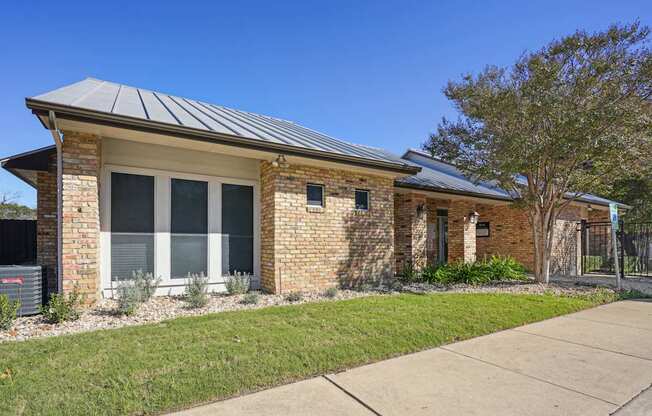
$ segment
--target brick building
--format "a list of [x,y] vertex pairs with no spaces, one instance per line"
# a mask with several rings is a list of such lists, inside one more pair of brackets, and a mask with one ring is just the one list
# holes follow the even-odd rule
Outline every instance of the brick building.
[[[380,149],[345,142],[283,120],[90,78],[27,100],[27,105],[53,137],[54,145],[4,159],[2,166],[38,189],[37,261],[48,270],[50,288],[66,292],[77,286],[91,300],[110,295],[117,279],[128,278],[135,269],[150,272],[162,278],[159,294],[182,293],[189,273],[206,273],[213,291],[224,289],[224,276],[237,271],[253,274],[255,284],[267,291],[320,290],[327,287],[392,276],[409,265],[417,268],[448,261],[469,261],[495,254],[510,255],[532,268],[534,246],[525,213],[511,205],[510,195],[489,185],[471,183],[453,167],[412,149],[400,157]],[[604,214],[610,201],[587,195],[572,204],[559,221],[554,272],[572,274],[578,271],[576,221]]]

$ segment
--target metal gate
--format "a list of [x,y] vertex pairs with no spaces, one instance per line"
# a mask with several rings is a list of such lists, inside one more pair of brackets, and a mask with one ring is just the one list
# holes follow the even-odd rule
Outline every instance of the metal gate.
[[594,274],[614,274],[613,244],[616,244],[617,253],[622,277],[630,276],[647,277],[652,277],[652,222],[636,223],[628,223],[621,220],[616,236],[616,241],[612,241],[611,222],[592,222],[582,221],[580,225],[581,237],[581,267],[583,275]]

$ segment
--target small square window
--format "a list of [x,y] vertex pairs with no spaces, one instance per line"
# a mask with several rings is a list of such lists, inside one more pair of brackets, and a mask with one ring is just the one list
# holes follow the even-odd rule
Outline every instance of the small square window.
[[355,192],[355,208],[358,210],[368,210],[369,208],[369,191],[356,189]]
[[311,206],[324,207],[324,200],[323,196],[324,190],[324,186],[316,184],[307,184],[307,205]]

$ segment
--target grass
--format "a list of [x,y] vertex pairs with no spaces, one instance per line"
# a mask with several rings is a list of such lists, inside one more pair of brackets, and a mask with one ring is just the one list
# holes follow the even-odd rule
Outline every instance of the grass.
[[221,313],[197,317],[176,319],[155,324],[26,341],[0,344],[0,414],[137,414],[158,412],[223,398],[429,348],[576,311],[613,299],[602,297],[557,297],[549,295],[462,294],[375,296],[346,301],[317,303]]

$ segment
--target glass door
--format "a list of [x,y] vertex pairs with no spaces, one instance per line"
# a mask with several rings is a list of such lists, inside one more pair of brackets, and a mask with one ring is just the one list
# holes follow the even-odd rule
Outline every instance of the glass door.
[[447,210],[437,209],[437,242],[438,246],[437,255],[437,264],[444,264],[447,262],[448,252],[448,221]]

